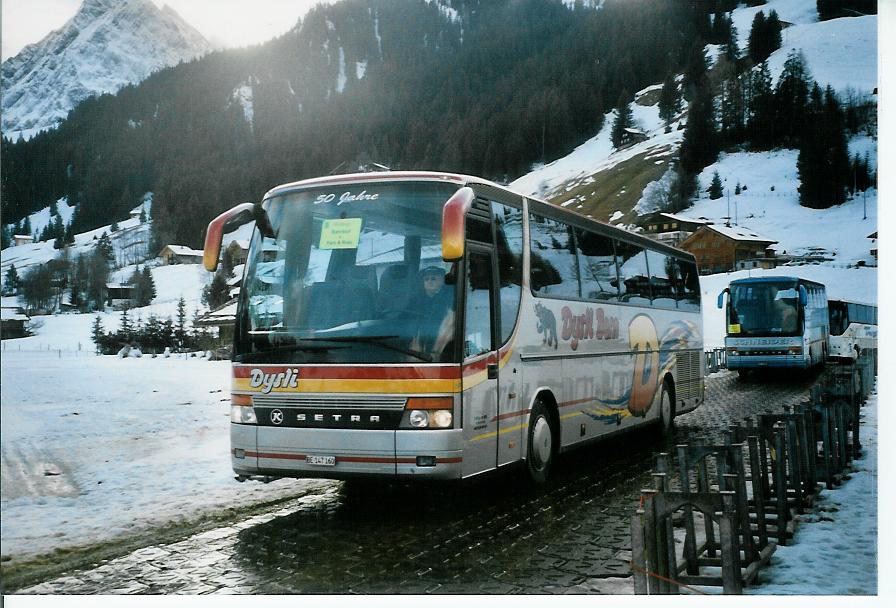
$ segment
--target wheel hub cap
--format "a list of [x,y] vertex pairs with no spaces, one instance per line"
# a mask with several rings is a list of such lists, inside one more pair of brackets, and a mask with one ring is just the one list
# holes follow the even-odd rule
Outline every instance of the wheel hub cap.
[[552,439],[550,427],[545,418],[541,417],[536,421],[533,436],[533,456],[538,469],[542,468],[547,463],[550,458],[552,450]]

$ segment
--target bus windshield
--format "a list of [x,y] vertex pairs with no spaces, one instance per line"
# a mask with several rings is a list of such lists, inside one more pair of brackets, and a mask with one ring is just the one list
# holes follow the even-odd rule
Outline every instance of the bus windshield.
[[302,190],[272,197],[263,203],[274,235],[264,237],[256,227],[250,247],[240,300],[234,357],[236,361],[267,363],[410,363],[455,361],[456,264],[443,263],[441,256],[441,214],[444,203],[457,189],[456,184],[400,182],[341,185]]
[[729,335],[749,336],[796,336],[802,333],[798,287],[795,282],[762,282],[731,285],[729,301]]

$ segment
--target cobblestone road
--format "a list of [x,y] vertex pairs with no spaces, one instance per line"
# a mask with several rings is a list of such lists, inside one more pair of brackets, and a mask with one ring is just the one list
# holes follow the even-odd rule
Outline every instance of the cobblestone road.
[[333,482],[320,492],[295,500],[279,510],[173,543],[149,547],[85,570],[18,591],[22,593],[58,594],[427,593],[629,593],[630,521],[643,487],[649,487],[653,454],[698,436],[719,442],[726,425],[757,413],[781,411],[807,397],[811,379],[790,377],[740,382],[735,374],[723,373],[707,379],[707,403],[699,409],[676,420],[676,435],[665,443],[650,431],[638,432],[560,457],[556,477],[543,491],[527,491],[518,474],[506,474],[451,487],[370,489]]

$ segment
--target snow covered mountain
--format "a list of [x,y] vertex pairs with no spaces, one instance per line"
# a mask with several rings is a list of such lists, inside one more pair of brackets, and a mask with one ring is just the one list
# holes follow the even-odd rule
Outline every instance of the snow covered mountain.
[[5,136],[16,139],[20,134],[27,139],[41,130],[55,127],[77,104],[92,95],[116,91],[127,84],[141,81],[154,71],[197,57],[211,50],[211,46],[205,38],[170,8],[159,9],[151,0],[84,0],[77,14],[61,28],[52,32],[39,42],[27,46],[17,55],[2,63],[2,123],[0,129]]

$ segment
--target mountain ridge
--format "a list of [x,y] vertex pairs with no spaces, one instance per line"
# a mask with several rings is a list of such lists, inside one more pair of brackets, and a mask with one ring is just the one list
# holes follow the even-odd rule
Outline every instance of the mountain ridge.
[[211,50],[211,45],[198,31],[187,23],[172,8],[160,9],[149,0],[84,0],[77,13],[59,29],[50,33],[40,41],[26,46],[16,55],[4,61],[1,69],[3,94],[1,132],[12,140],[21,136],[27,139],[39,131],[56,127],[78,103],[93,95],[116,92],[123,86],[141,81],[155,71],[203,55]]

